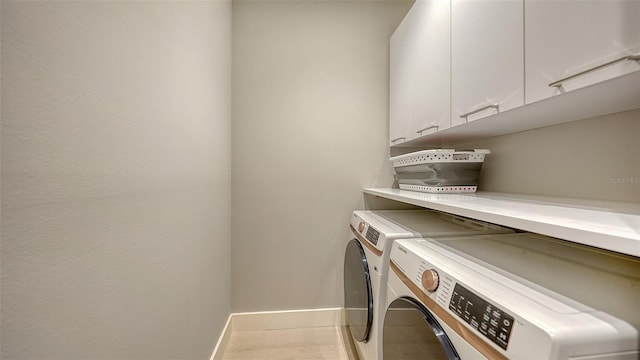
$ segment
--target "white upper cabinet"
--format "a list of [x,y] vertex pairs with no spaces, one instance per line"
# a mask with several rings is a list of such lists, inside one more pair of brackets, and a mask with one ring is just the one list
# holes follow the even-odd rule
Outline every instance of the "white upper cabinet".
[[417,0],[390,40],[390,146],[423,147],[437,147],[445,143],[460,142],[506,134],[640,108],[640,0]]
[[417,0],[407,14],[390,39],[390,145],[396,145],[450,127],[450,0]]
[[520,106],[524,104],[524,31],[523,0],[453,0],[451,14],[451,106],[452,126],[458,125]]
[[640,70],[640,62],[627,57],[640,54],[640,1],[634,0],[621,1],[615,0],[588,1],[584,0],[558,1],[538,0],[525,0],[525,29],[526,59],[525,63],[526,83],[526,104],[530,103],[635,71]]

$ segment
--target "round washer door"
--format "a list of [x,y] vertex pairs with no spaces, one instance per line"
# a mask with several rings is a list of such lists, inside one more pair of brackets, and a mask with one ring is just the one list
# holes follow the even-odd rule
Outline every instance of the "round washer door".
[[352,239],[347,245],[345,253],[344,266],[344,298],[346,313],[346,319],[353,339],[360,342],[367,342],[373,319],[373,303],[371,279],[368,265],[364,249],[357,239]]
[[460,359],[459,355],[445,332],[434,316],[419,302],[410,298],[399,298],[392,302],[386,311],[383,332],[383,360],[398,359],[420,359],[449,360]]

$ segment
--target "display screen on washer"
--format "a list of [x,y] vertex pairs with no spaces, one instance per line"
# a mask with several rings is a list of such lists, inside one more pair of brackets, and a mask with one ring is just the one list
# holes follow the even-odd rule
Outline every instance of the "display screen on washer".
[[492,304],[486,301],[461,285],[456,283],[450,303],[449,308],[463,320],[500,347],[506,350],[514,321],[513,317]]
[[367,230],[367,232],[365,236],[367,240],[368,240],[376,246],[379,239],[380,233],[371,226],[369,226]]

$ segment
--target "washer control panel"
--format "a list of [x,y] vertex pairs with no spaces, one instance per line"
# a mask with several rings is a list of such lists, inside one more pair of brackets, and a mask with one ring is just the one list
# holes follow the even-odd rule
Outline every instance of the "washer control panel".
[[514,322],[514,317],[505,312],[496,306],[483,299],[458,283],[456,283],[449,304],[449,309],[455,314],[487,338],[502,348],[506,350],[513,326]]
[[366,233],[365,238],[372,243],[372,244],[377,245],[380,235],[380,234],[381,233],[371,226],[368,226],[367,232]]

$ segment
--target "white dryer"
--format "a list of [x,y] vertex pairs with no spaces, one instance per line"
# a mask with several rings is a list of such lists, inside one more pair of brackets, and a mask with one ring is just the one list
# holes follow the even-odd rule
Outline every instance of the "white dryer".
[[354,211],[351,220],[351,228],[354,238],[347,244],[344,263],[344,288],[346,321],[361,360],[381,360],[381,319],[385,314],[387,276],[389,272],[389,255],[392,243],[395,239],[423,237],[443,238],[464,235],[468,237],[496,233],[511,233],[512,230],[495,225],[432,211],[419,210],[415,211]]
[[533,234],[486,235],[471,239],[463,237],[444,240],[405,239],[394,242],[390,255],[387,308],[383,326],[383,356],[384,360],[399,359],[596,359],[632,360],[640,357],[639,345],[640,259],[599,250]]

